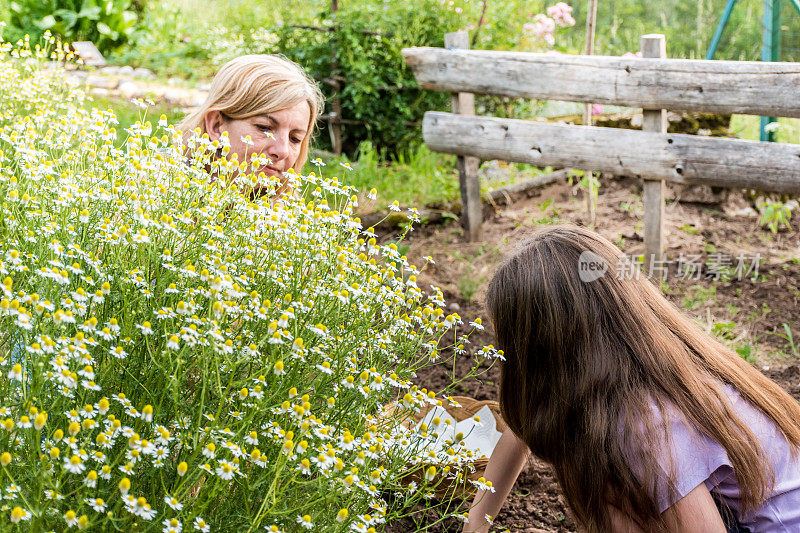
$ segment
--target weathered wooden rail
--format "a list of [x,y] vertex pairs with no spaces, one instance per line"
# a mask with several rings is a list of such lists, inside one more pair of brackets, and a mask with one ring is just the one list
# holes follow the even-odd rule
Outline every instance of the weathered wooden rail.
[[585,168],[617,175],[643,177],[680,183],[767,190],[786,193],[800,193],[800,145],[737,140],[681,134],[666,134],[599,127],[585,127],[489,117],[475,117],[430,111],[423,122],[423,133],[427,146],[434,151],[478,158],[522,162],[537,166]]
[[658,58],[641,58],[470,50],[453,50],[425,47],[403,49],[403,55],[422,88],[451,92],[466,92],[504,96],[596,103],[653,109],[763,115],[770,113],[790,117],[800,117],[799,93],[800,83],[800,63],[780,63],[741,61],[719,61]]
[[[474,192],[477,187],[477,172],[472,173],[466,160],[497,159],[547,166],[577,168],[642,178],[645,215],[645,251],[647,264],[663,256],[664,181],[800,194],[800,145],[773,143],[666,133],[666,109],[793,117],[800,117],[800,63],[781,63],[666,59],[664,36],[650,34],[642,37],[643,58],[633,58],[466,50],[464,40],[448,49],[426,48],[405,48],[402,53],[421,87],[455,93],[453,113],[427,112],[423,122],[423,138],[431,150],[459,155],[465,225],[470,239],[480,238],[480,199]],[[472,93],[607,104],[643,108],[643,131],[554,124],[476,116],[461,103]],[[471,194],[465,194],[464,183],[471,183]]]

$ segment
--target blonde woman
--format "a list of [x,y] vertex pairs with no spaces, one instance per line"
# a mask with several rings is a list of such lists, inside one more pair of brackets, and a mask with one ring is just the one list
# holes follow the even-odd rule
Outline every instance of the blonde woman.
[[[300,66],[286,59],[270,55],[244,55],[224,64],[213,79],[208,97],[199,108],[187,116],[179,126],[187,139],[195,130],[208,135],[212,141],[219,140],[226,131],[230,144],[230,150],[225,157],[248,163],[254,156],[260,158],[261,166],[253,171],[262,172],[269,176],[283,178],[283,173],[292,168],[299,172],[307,159],[310,141],[324,101],[321,91]],[[264,193],[260,187],[252,194],[259,196]]]

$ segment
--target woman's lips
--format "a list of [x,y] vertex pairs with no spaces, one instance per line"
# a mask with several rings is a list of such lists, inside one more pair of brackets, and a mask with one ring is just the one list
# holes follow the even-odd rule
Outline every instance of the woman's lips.
[[279,177],[283,175],[283,171],[271,166],[265,166],[267,167],[263,167],[263,171],[268,174],[270,174],[274,176],[279,176]]

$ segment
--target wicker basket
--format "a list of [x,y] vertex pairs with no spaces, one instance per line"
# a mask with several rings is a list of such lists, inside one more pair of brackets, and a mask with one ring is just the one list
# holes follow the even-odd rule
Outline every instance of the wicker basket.
[[[489,458],[480,458],[473,461],[475,471],[468,475],[466,479],[459,480],[447,479],[442,475],[442,465],[433,464],[437,469],[436,477],[427,484],[433,486],[436,497],[442,500],[455,497],[467,500],[472,498],[476,492],[476,487],[468,481],[475,481],[482,477],[488,464]],[[454,396],[452,397],[460,406],[452,406],[448,400],[442,400],[442,406],[458,422],[472,417],[485,406],[489,407],[495,417],[497,430],[502,433],[507,429],[507,425],[502,418],[498,402],[490,400],[480,401],[468,397]],[[414,481],[422,485],[425,471],[432,464],[415,464],[403,478],[404,483]],[[420,422],[434,406],[426,406],[412,416],[416,424]]]

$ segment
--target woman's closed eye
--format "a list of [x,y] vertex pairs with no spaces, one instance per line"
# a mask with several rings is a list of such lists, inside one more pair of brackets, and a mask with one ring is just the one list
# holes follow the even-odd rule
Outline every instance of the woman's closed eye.
[[[271,125],[257,124],[256,127],[259,131],[271,138],[275,137],[274,136],[274,132],[275,128]],[[292,144],[299,144],[303,142],[303,137],[293,134],[288,138]]]
[[262,133],[263,133],[269,137],[273,137],[274,135],[273,131],[273,127],[268,125],[256,125],[257,129]]

